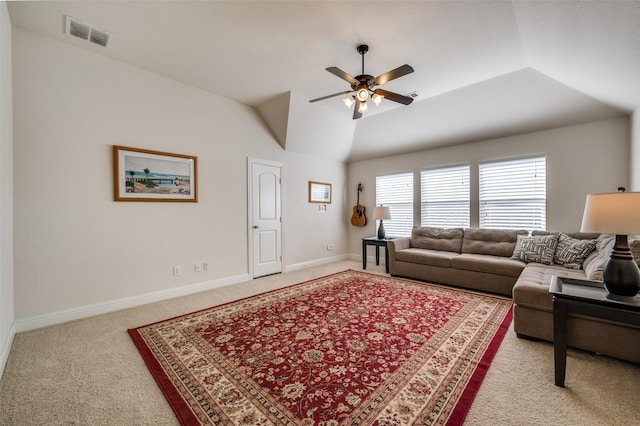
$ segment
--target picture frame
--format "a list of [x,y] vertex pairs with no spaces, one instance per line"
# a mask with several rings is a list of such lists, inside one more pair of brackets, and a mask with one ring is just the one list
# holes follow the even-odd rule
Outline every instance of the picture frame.
[[328,183],[313,181],[308,181],[308,191],[309,203],[330,204],[332,199],[332,184]]
[[197,156],[178,154],[128,147],[113,145],[113,152],[114,201],[172,202],[197,202]]

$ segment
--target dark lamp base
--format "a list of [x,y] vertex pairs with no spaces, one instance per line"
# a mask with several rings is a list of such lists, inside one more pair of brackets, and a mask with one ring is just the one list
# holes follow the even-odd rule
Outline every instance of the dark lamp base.
[[377,237],[379,238],[377,239],[384,239],[385,237],[385,232],[382,219],[380,220]]
[[634,259],[629,247],[626,235],[616,235],[616,241],[609,259],[604,266],[603,275],[604,288],[611,294],[615,296],[632,297],[636,295],[640,290],[640,271]]

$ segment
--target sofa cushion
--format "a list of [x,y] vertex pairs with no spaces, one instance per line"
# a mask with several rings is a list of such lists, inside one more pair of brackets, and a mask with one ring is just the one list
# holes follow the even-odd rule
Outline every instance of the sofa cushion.
[[518,277],[525,267],[525,263],[513,260],[508,258],[488,255],[465,253],[451,259],[451,267],[457,269],[499,275],[514,277]]
[[582,269],[583,261],[595,250],[597,243],[597,239],[578,239],[572,238],[562,232],[558,237],[558,242],[554,256],[553,263],[563,266],[570,269]]
[[517,242],[511,259],[517,260],[528,263],[529,262],[534,262],[549,265],[553,265],[554,256],[558,242],[558,235],[554,234],[547,235],[530,236],[518,235],[517,238]]
[[613,235],[603,234],[597,238],[596,249],[587,257],[583,263],[583,268],[588,280],[603,281],[603,272],[604,266],[609,257],[615,242],[615,238]]
[[402,261],[412,263],[443,267],[451,267],[451,259],[459,255],[458,253],[443,251],[414,248],[410,248],[402,250],[396,252],[396,261]]
[[417,226],[412,229],[411,241],[411,247],[452,252],[460,253],[464,232],[463,228],[447,228],[425,227],[417,227]]
[[462,244],[462,253],[479,254],[492,255],[496,256],[509,257],[513,254],[518,235],[528,235],[528,231],[524,230],[508,230],[496,229],[474,228],[469,228],[464,230],[464,236]]
[[552,276],[554,275],[565,278],[586,279],[584,271],[580,270],[570,270],[561,266],[555,265],[552,266],[534,263],[529,263],[522,272],[513,289],[513,300],[516,305],[552,312],[552,298],[549,292],[549,288]]

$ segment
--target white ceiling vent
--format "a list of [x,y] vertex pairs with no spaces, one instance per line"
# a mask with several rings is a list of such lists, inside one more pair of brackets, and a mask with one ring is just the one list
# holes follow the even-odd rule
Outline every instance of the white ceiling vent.
[[108,32],[83,22],[70,16],[65,16],[65,30],[66,34],[85,40],[103,47],[107,47],[111,34]]

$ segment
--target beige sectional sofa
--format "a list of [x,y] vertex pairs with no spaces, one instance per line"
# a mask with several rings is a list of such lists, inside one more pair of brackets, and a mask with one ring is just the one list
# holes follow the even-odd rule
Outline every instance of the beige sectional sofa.
[[[553,319],[552,298],[549,292],[550,279],[555,276],[602,281],[602,270],[613,245],[614,236],[582,233],[557,233],[534,231],[530,236],[527,230],[498,230],[494,229],[414,227],[411,237],[393,239],[388,241],[389,259],[389,268],[391,275],[412,278],[514,297],[514,331],[521,337],[553,341]],[[640,363],[640,328],[571,314],[568,319],[569,346],[607,355],[633,362]]]

